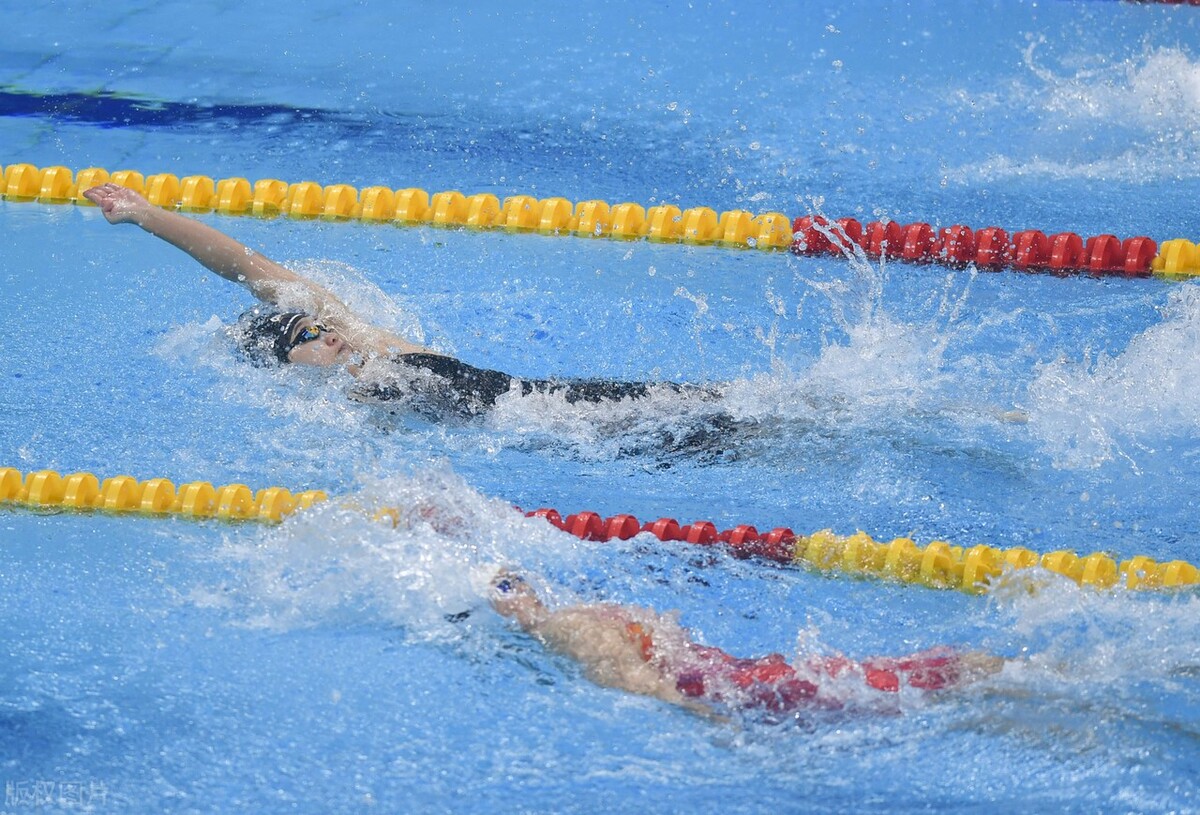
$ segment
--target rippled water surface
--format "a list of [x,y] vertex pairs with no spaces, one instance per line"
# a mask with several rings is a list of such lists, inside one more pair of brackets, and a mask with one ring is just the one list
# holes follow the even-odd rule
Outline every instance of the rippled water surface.
[[[354,223],[198,217],[336,290],[371,319],[474,364],[534,378],[553,375],[714,383],[717,403],[671,395],[600,407],[543,396],[508,398],[479,422],[443,423],[346,399],[350,378],[316,371],[267,371],[240,364],[225,334],[249,298],[133,227],[109,227],[95,210],[0,201],[0,300],[9,319],[0,356],[0,466],[324,489],[336,499],[275,528],[0,509],[0,769],[9,808],[78,809],[86,794],[94,811],[765,811],[1191,811],[1199,806],[1197,596],[1093,592],[1035,572],[982,598],[810,573],[641,537],[619,544],[582,543],[512,509],[542,507],[848,533],[1196,561],[1200,300],[1194,283],[1002,274],[757,251]],[[531,7],[235,3],[30,6],[6,11],[0,62],[0,162],[425,188],[753,210],[1197,240],[1200,160],[1200,9],[1099,2],[987,2]],[[772,724],[716,725],[660,703],[600,688],[489,611],[483,589],[497,563],[525,569],[555,602],[618,601],[675,610],[700,639],[739,654],[898,654],[945,643],[1014,658],[1000,675],[956,694],[847,698],[845,709]],[[413,508],[397,529],[371,521],[363,506]]]

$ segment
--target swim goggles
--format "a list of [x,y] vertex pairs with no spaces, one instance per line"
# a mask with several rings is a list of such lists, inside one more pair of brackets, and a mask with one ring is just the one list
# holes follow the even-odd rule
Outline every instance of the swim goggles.
[[314,320],[309,325],[304,327],[292,338],[287,342],[286,351],[288,352],[301,345],[319,339],[322,333],[333,333],[330,329],[323,324]]
[[508,575],[493,583],[495,590],[502,594],[507,594],[512,592],[520,585],[525,583],[525,579],[518,575]]

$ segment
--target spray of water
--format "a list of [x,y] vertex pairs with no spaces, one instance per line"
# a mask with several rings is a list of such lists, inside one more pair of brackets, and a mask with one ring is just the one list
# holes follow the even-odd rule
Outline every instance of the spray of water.
[[1058,754],[1092,756],[1103,766],[1139,766],[1141,758],[1127,753],[1132,734],[1144,729],[1147,739],[1179,726],[1180,711],[1195,710],[1200,660],[1196,623],[1200,600],[1195,594],[1134,594],[1121,590],[1099,591],[1047,573],[1029,572],[1014,576],[990,595],[996,618],[993,639],[999,648],[1011,650],[1015,658],[983,689],[986,700],[966,716],[970,728],[997,733]]
[[898,318],[885,306],[884,291],[890,272],[886,256],[874,262],[838,226],[828,221],[813,202],[819,230],[842,252],[852,274],[831,279],[803,279],[802,283],[827,299],[832,319],[819,356],[805,372],[791,373],[783,365],[775,374],[792,393],[806,394],[836,411],[838,424],[856,416],[873,422],[880,414],[935,410],[946,406],[951,384],[973,371],[948,367],[947,350],[955,340],[969,335],[971,329],[962,324],[962,311],[970,295],[972,275],[959,273],[947,275],[940,290],[935,288],[920,317],[909,321]]
[[[1200,123],[1200,63],[1178,48],[1159,48],[1148,50],[1137,58],[1078,71],[1072,76],[1061,76],[1039,63],[1036,51],[1041,41],[1030,44],[1025,53],[1025,63],[1030,72],[1043,82],[1048,92],[1043,103],[1046,110],[1061,115],[1103,120],[1135,121],[1153,132],[1168,134],[1172,128],[1195,129]],[[1170,117],[1164,117],[1164,111],[1170,111]]]
[[[411,475],[364,479],[360,490],[289,518],[285,523],[250,539],[231,535],[220,556],[237,565],[238,582],[227,590],[245,624],[279,630],[329,625],[337,626],[384,625],[401,627],[410,637],[421,639],[453,637],[461,633],[455,622],[482,606],[491,577],[501,566],[528,573],[533,579],[576,572],[586,554],[586,546],[539,519],[526,518],[506,503],[480,495],[445,466],[427,465]],[[552,585],[541,584],[551,599],[557,595]]]
[[1200,345],[1200,287],[1186,283],[1171,290],[1161,321],[1135,337],[1121,354],[1077,361],[1060,359],[1041,366],[1029,389],[1031,428],[1060,466],[1092,468],[1117,459],[1138,470],[1140,456],[1152,452],[1153,445],[1160,440],[1190,435],[1200,421],[1200,362],[1193,351]]
[[426,344],[426,336],[423,318],[418,309],[401,297],[389,295],[364,275],[362,271],[347,263],[322,259],[311,259],[290,264],[296,271],[329,290],[336,292],[354,314],[359,315],[372,325],[383,327],[417,344]]
[[[1140,56],[1061,73],[1041,62],[1038,50],[1045,42],[1035,39],[1024,52],[1024,65],[1036,84],[1032,89],[1020,81],[998,99],[961,92],[959,101],[971,110],[1012,106],[1015,116],[1024,114],[1029,97],[1041,100],[1042,138],[1050,143],[1036,155],[993,155],[948,172],[946,178],[960,182],[991,181],[1028,177],[1047,179],[1090,179],[1144,183],[1147,179],[1195,177],[1200,148],[1200,61],[1179,48],[1147,48]],[[1079,143],[1092,144],[1091,155],[1077,153]],[[1065,152],[1061,155],[1045,154],[1059,143]]]

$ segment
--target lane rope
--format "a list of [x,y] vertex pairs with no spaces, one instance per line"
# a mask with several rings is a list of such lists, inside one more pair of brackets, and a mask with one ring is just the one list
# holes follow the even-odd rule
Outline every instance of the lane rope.
[[77,175],[63,165],[41,168],[23,162],[3,167],[0,195],[6,201],[92,206],[80,193],[107,181],[134,189],[159,206],[187,212],[418,224],[592,237],[790,251],[803,255],[838,254],[858,250],[868,257],[959,267],[972,264],[983,270],[1010,269],[1027,272],[1178,278],[1200,275],[1200,248],[1189,239],[1171,239],[1159,244],[1144,235],[1123,239],[1109,233],[1085,238],[1069,231],[1047,235],[1042,229],[1010,232],[997,226],[974,229],[963,224],[936,228],[927,223],[870,222],[864,226],[854,218],[830,219],[820,216],[789,217],[776,211],[756,215],[746,210],[717,211],[704,205],[683,210],[669,203],[648,207],[632,202],[613,204],[599,200],[573,202],[561,197],[508,196],[502,200],[492,193],[464,194],[456,190],[431,193],[419,188],[355,187],[345,184],[322,185],[312,181],[290,183],[276,179],[223,178],[198,175],[179,177],[168,172],[148,175],[132,170],[82,169]]
[[213,518],[230,521],[251,520],[277,523],[291,513],[327,499],[327,494],[319,489],[294,494],[285,488],[273,487],[253,492],[244,484],[232,484],[216,487],[209,482],[199,481],[182,484],[177,488],[169,479],[157,478],[139,481],[130,476],[122,475],[101,479],[90,473],[81,472],[62,476],[56,471],[46,470],[34,471],[24,475],[14,468],[0,468],[0,503],[9,502],[32,507],[57,507],[150,515],[172,515],[197,519]]
[[844,254],[857,250],[873,260],[883,256],[907,262],[963,268],[973,264],[982,271],[1011,270],[1021,272],[1063,275],[1081,273],[1098,276],[1186,278],[1200,273],[1200,256],[1194,243],[1183,239],[1165,241],[1161,246],[1146,236],[1121,239],[1111,233],[1085,238],[1071,231],[1047,235],[1042,230],[1022,230],[1011,233],[997,226],[975,230],[963,224],[937,228],[927,223],[868,222],[865,226],[852,217],[832,220],[819,216],[806,216],[795,219],[792,251],[801,255]]
[[921,548],[908,537],[879,543],[862,531],[842,537],[827,529],[804,537],[783,526],[761,535],[753,525],[740,525],[720,532],[710,521],[697,521],[684,525],[668,517],[642,525],[633,515],[618,515],[605,519],[592,511],[568,515],[565,519],[554,509],[539,509],[530,513],[583,540],[625,540],[646,531],[663,541],[677,541],[702,546],[724,545],[736,558],[758,557],[784,564],[802,565],[822,572],[836,571],[855,576],[872,577],[942,589],[955,589],[970,593],[985,593],[1006,569],[1022,570],[1038,566],[1081,584],[1105,589],[1121,584],[1130,589],[1180,588],[1200,584],[1200,571],[1194,565],[1180,560],[1160,563],[1146,556],[1136,556],[1119,562],[1103,552],[1079,556],[1074,551],[1062,550],[1041,555],[1023,547],[1000,549],[984,545],[962,547],[936,540]]
[[86,168],[73,177],[70,169],[59,166],[40,169],[30,164],[13,164],[4,169],[1,193],[6,200],[91,206],[81,192],[108,181],[136,190],[157,206],[191,212],[214,212],[231,215],[279,216],[454,226],[587,236],[786,249],[792,244],[791,223],[785,214],[775,212],[756,215],[740,209],[718,214],[709,207],[697,207],[684,211],[670,204],[648,207],[630,201],[613,205],[596,199],[574,203],[560,197],[540,199],[527,195],[513,195],[501,200],[491,192],[466,195],[458,191],[430,192],[417,188],[393,189],[376,185],[359,190],[347,184],[322,185],[312,181],[290,183],[274,179],[250,180],[239,177],[216,180],[207,176],[144,175],[130,169],[110,173],[102,168]]
[[[1184,588],[1200,584],[1200,569],[1181,559],[1162,563],[1142,555],[1118,562],[1103,552],[1083,556],[1064,549],[1040,555],[1026,548],[960,547],[938,540],[921,547],[907,537],[879,543],[864,532],[842,537],[826,529],[804,536],[782,526],[763,534],[749,524],[721,530],[708,520],[682,525],[671,517],[643,523],[628,513],[605,518],[591,511],[562,516],[555,509],[540,509],[526,513],[586,541],[626,540],[645,532],[664,542],[682,542],[702,547],[725,546],[735,558],[757,558],[829,572],[974,593],[986,593],[1006,570],[1022,570],[1039,566],[1083,585],[1106,589],[1121,585],[1129,589]],[[133,515],[278,523],[292,513],[329,499],[325,491],[311,490],[295,494],[279,486],[253,491],[243,483],[215,487],[211,482],[189,482],[178,487],[163,477],[139,481],[126,474],[103,479],[83,472],[63,476],[49,469],[25,473],[13,468],[0,468],[0,502],[35,508],[55,507]],[[401,509],[384,507],[374,513],[374,519],[396,524],[404,514]]]

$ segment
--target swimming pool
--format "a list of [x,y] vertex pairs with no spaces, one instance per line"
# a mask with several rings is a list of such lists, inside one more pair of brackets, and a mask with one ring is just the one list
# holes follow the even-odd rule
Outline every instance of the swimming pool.
[[[530,376],[569,375],[730,382],[722,406],[747,427],[719,445],[671,445],[697,418],[694,405],[662,399],[613,411],[526,399],[476,424],[440,425],[347,402],[343,383],[238,365],[222,331],[248,302],[167,247],[81,208],[1,202],[0,289],[11,322],[0,370],[0,466],[322,489],[362,501],[431,505],[461,522],[452,530],[386,529],[332,503],[272,527],[0,509],[5,655],[0,672],[0,771],[13,812],[44,791],[62,811],[87,798],[96,811],[681,811],[995,810],[1184,811],[1197,807],[1196,596],[1092,592],[1062,582],[979,597],[818,575],[652,540],[585,544],[511,510],[511,504],[837,532],[1195,560],[1197,465],[1194,283],[985,273],[679,245],[281,219],[202,218],[338,287],[373,317],[473,363]],[[62,21],[37,8],[7,12],[0,64],[0,162],[268,178],[802,212],[813,202],[831,215],[1197,239],[1200,100],[1196,10],[1102,2],[853,4],[827,8],[611,5],[567,12],[403,5],[401,12],[312,1],[288,14],[262,3],[75,9]],[[557,598],[607,599],[673,609],[708,642],[738,652],[893,654],[946,642],[1028,659],[954,698],[907,697],[881,711],[868,700],[782,726],[719,727],[655,702],[598,688],[489,613],[478,589],[481,570],[503,561],[537,573]]]

